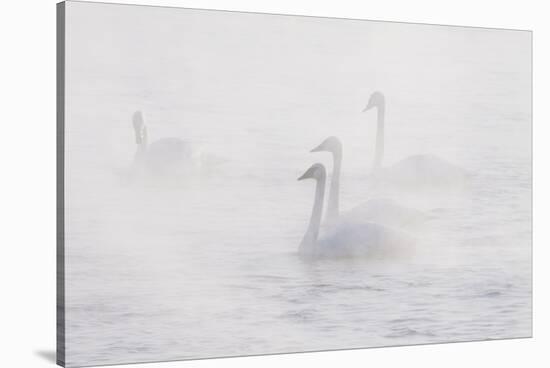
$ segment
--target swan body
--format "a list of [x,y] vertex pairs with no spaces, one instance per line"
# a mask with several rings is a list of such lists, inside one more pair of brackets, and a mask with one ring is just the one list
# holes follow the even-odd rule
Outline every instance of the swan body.
[[193,151],[190,144],[178,138],[164,138],[151,143],[148,147],[146,161],[147,159],[147,165],[152,167],[167,166],[179,163],[185,160],[193,159]]
[[394,254],[398,249],[405,250],[404,244],[410,241],[403,235],[398,234],[385,227],[375,223],[363,222],[348,222],[340,220],[337,224],[328,229],[325,235],[317,241],[316,247],[312,250],[315,257],[328,257],[332,258],[347,257],[379,257]]
[[428,217],[424,212],[411,208],[400,205],[394,200],[387,198],[377,198],[371,199],[341,215],[341,218],[345,221],[355,221],[372,222],[394,228],[398,228],[409,229],[424,222]]
[[167,171],[172,170],[179,165],[186,162],[190,162],[194,156],[194,151],[192,146],[189,142],[176,138],[162,138],[150,144],[148,143],[147,128],[144,122],[142,111],[136,111],[133,116],[133,123],[137,148],[136,154],[134,159],[135,163],[148,169],[154,171]]
[[336,137],[329,137],[323,141],[320,145],[313,149],[312,152],[331,152],[333,159],[333,171],[328,201],[327,216],[327,221],[329,224],[337,221],[354,222],[370,222],[390,227],[399,228],[403,228],[417,224],[425,219],[425,214],[420,211],[400,205],[391,199],[383,198],[372,199],[355,207],[348,211],[340,213],[339,206],[340,179],[343,151],[341,141]]
[[405,237],[383,226],[373,223],[346,222],[340,221],[330,225],[324,236],[319,237],[319,233],[322,214],[326,179],[326,168],[321,164],[314,164],[297,180],[312,179],[316,180],[315,199],[309,225],[300,245],[300,253],[304,256],[317,258],[361,257],[365,256],[369,257],[386,253],[390,249],[403,244],[408,241]]
[[415,192],[428,194],[430,192],[445,189],[449,191],[459,191],[465,188],[468,176],[465,170],[434,155],[414,155],[406,158],[391,166],[373,173],[373,179],[375,184],[382,183],[387,183],[392,187],[414,189]]
[[467,182],[468,178],[467,172],[458,166],[450,163],[434,155],[416,155],[408,157],[391,166],[382,169],[382,163],[384,151],[385,98],[383,94],[379,92],[374,92],[371,96],[367,105],[363,111],[367,111],[373,109],[377,109],[377,130],[375,154],[372,172],[372,177],[375,183],[379,184],[381,183],[402,189],[407,189],[415,191],[417,193],[424,191],[429,192],[463,189]]

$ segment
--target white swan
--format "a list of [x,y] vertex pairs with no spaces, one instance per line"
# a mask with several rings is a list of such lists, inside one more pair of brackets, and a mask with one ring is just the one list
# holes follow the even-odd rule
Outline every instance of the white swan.
[[342,257],[375,256],[383,255],[388,251],[405,244],[407,240],[400,235],[382,226],[372,223],[356,223],[338,222],[329,228],[323,237],[319,237],[320,226],[321,222],[326,181],[326,170],[322,164],[317,163],[312,166],[297,180],[314,179],[316,183],[314,202],[309,224],[300,245],[300,253],[305,256],[314,257]]
[[134,160],[136,164],[141,165],[153,171],[163,171],[172,170],[175,166],[193,158],[193,150],[191,144],[178,138],[162,138],[150,144],[148,142],[147,128],[144,122],[142,111],[136,111],[132,118],[137,148]]
[[385,96],[380,92],[374,92],[371,96],[363,112],[376,108],[377,110],[377,130],[375,154],[372,171],[374,178],[378,181],[405,189],[411,189],[417,192],[427,192],[431,193],[435,190],[458,190],[463,189],[467,179],[467,174],[465,170],[434,155],[416,155],[410,156],[389,167],[382,168],[382,163],[384,152],[384,146],[385,102]]
[[341,142],[337,137],[331,136],[326,139],[319,145],[310,151],[313,152],[328,152],[332,154],[333,162],[333,169],[327,207],[326,218],[327,223],[333,223],[339,219],[347,222],[354,221],[358,221],[373,222],[382,225],[392,227],[401,228],[416,224],[424,220],[426,216],[423,212],[410,208],[402,206],[390,199],[386,198],[379,198],[371,199],[364,203],[357,206],[352,209],[341,214],[339,210],[339,202],[340,182],[343,152],[343,147]]

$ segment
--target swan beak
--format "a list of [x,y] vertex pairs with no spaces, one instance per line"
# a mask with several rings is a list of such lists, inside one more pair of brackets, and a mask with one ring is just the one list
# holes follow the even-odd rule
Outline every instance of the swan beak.
[[323,144],[320,145],[311,150],[310,152],[319,152],[324,151],[324,149]]
[[371,109],[373,107],[371,105],[367,105],[362,111],[363,112],[365,112]]
[[297,179],[299,181],[309,178],[308,174],[307,176],[308,173],[307,172],[305,173]]
[[297,179],[298,181],[306,179],[311,179],[309,178],[318,179],[320,174],[321,173],[325,178],[326,173],[325,169],[323,165],[319,163],[315,163],[317,164],[312,165],[304,174]]

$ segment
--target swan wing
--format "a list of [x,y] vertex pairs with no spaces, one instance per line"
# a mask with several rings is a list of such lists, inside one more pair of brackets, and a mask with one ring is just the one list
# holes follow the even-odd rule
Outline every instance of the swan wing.
[[177,138],[164,138],[150,144],[147,153],[147,160],[149,165],[155,167],[163,167],[172,164],[181,163],[181,162],[192,158],[193,152],[193,148],[190,143]]
[[385,198],[376,198],[363,203],[344,213],[341,216],[344,220],[349,221],[371,222],[390,227],[400,228],[421,223],[426,219],[426,215],[422,212],[411,208],[402,206],[393,200]]
[[372,223],[340,222],[329,229],[326,234],[317,243],[317,252],[320,257],[353,257],[376,256],[384,254],[396,245],[402,243],[406,239],[401,235],[393,232],[388,228]]
[[391,166],[385,169],[382,176],[384,182],[389,182],[400,187],[418,190],[449,189],[463,189],[467,180],[467,174],[465,170],[434,155],[415,155],[406,158]]

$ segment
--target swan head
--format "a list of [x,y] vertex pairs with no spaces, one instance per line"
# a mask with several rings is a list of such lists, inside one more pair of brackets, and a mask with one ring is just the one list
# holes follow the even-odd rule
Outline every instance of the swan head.
[[298,178],[299,181],[307,179],[314,179],[318,181],[326,178],[326,170],[323,164],[319,163],[316,163],[311,166],[303,175]]
[[380,108],[384,106],[385,104],[385,98],[384,96],[381,92],[377,91],[370,96],[367,106],[364,108],[363,112],[367,111],[375,107]]
[[141,111],[135,111],[132,117],[132,121],[135,133],[136,144],[140,144],[144,142],[146,134],[146,128],[144,122],[143,115]]
[[330,152],[334,154],[337,154],[342,152],[342,144],[338,137],[332,136],[327,138],[322,142],[322,143],[310,151],[311,152]]

